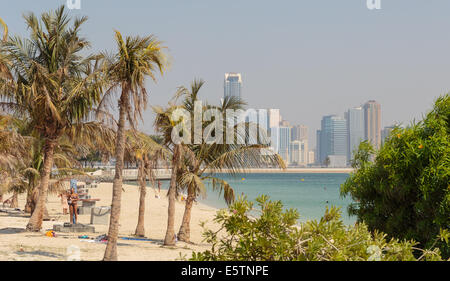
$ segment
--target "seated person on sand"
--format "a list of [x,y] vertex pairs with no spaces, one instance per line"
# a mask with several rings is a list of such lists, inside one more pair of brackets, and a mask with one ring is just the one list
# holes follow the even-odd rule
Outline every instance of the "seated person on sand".
[[76,224],[77,222],[77,203],[79,199],[77,192],[76,194],[74,188],[72,188],[71,187],[70,192],[67,197],[67,202],[69,207],[70,219],[70,223]]

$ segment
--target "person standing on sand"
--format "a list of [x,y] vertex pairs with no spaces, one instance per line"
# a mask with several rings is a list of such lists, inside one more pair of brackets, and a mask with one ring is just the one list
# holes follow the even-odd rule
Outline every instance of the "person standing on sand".
[[69,206],[68,205],[68,200],[67,202],[68,197],[68,193],[69,192],[65,191],[63,192],[58,196],[61,197],[61,206],[63,210],[63,215],[67,215]]
[[76,194],[74,188],[70,188],[70,194],[69,192],[67,202],[69,206],[70,218],[70,223],[76,224],[77,222],[77,203],[79,198],[77,192]]

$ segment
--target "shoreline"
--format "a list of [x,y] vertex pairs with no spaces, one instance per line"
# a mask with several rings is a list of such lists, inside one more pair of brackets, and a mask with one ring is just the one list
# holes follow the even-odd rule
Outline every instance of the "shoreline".
[[[320,174],[320,173],[327,174],[334,174],[338,173],[343,174],[350,174],[355,170],[352,168],[288,168],[284,169],[272,168],[252,168],[250,169],[245,169],[245,172],[238,174],[269,173],[267,174],[273,173],[277,173],[281,174],[286,173],[294,173],[305,174],[309,173]],[[216,172],[216,174],[223,174],[228,173],[232,170],[225,169],[220,172]],[[206,172],[211,172],[211,170],[206,170]]]

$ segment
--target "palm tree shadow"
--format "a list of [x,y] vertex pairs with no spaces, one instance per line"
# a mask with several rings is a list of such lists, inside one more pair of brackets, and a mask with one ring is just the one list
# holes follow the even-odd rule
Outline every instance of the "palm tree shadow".
[[3,228],[1,229],[0,230],[0,234],[15,234],[24,232],[27,230],[24,228]]
[[16,251],[16,255],[17,254],[22,256],[25,255],[36,256],[34,255],[42,256],[50,258],[63,258],[66,256],[59,254],[57,254],[49,252],[41,251],[38,250],[34,251]]

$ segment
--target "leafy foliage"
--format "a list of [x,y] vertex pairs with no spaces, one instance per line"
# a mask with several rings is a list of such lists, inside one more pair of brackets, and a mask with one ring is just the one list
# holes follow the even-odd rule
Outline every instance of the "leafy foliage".
[[[342,222],[340,210],[334,207],[327,209],[324,216],[318,221],[309,221],[296,226],[299,215],[296,209],[283,210],[283,204],[279,201],[271,202],[267,196],[263,195],[256,199],[258,210],[253,210],[253,203],[242,197],[227,209],[220,210],[214,219],[221,227],[218,231],[206,230],[204,234],[206,242],[212,245],[211,251],[193,253],[191,260],[214,261],[379,261],[417,260],[413,254],[415,242],[411,241],[401,241],[397,239],[387,239],[385,234],[377,231],[371,233],[363,222],[348,227]],[[422,255],[418,260],[441,260],[439,249],[424,251]],[[259,212],[255,218],[251,216],[255,211]]]
[[[448,94],[436,100],[434,108],[423,120],[406,128],[396,128],[379,151],[375,153],[368,143],[362,143],[353,161],[353,166],[357,170],[342,186],[341,191],[342,195],[350,195],[356,202],[349,207],[349,213],[357,216],[359,221],[364,221],[368,226],[370,230],[379,230],[387,233],[389,237],[395,237],[403,239],[413,239],[419,242],[421,248],[429,247],[435,243],[435,237],[450,228],[450,116],[450,98]],[[446,241],[438,241],[437,244],[446,258],[450,257],[450,249]]]

